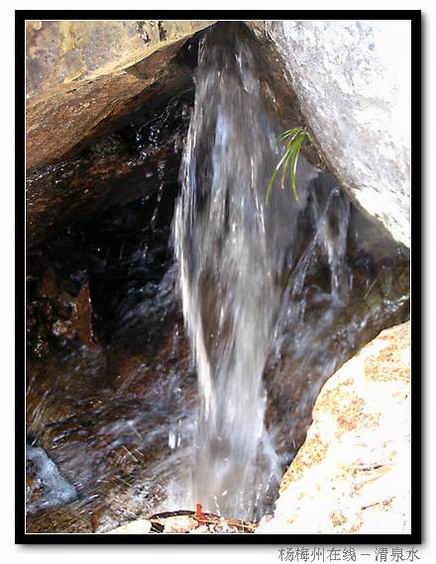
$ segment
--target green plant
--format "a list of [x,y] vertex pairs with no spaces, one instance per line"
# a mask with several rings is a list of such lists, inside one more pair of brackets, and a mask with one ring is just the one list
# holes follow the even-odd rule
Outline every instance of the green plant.
[[266,203],[268,203],[270,193],[276,178],[281,169],[282,173],[282,183],[284,182],[288,170],[290,170],[290,186],[296,200],[298,201],[297,184],[297,175],[296,175],[298,159],[303,145],[306,140],[313,145],[314,145],[313,139],[307,130],[303,128],[292,128],[282,133],[278,139],[283,142],[285,142],[285,148],[284,153],[277,164],[269,181],[266,192]]

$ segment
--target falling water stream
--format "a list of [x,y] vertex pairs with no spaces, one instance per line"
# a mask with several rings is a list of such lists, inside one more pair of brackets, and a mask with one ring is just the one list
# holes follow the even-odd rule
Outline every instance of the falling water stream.
[[[189,92],[164,109],[178,127],[174,154],[158,163],[157,194],[104,210],[34,249],[29,325],[35,354],[28,366],[28,464],[31,477],[28,506],[32,531],[107,531],[122,522],[161,511],[194,508],[197,501],[208,511],[226,516],[257,521],[274,506],[281,475],[304,440],[310,422],[313,404],[323,383],[349,357],[384,328],[408,319],[408,253],[354,207],[332,176],[315,168],[301,155],[297,171],[298,202],[284,179],[277,178],[266,206],[265,191],[281,151],[276,138],[281,131],[263,71],[266,62],[257,55],[254,38],[240,25],[224,23],[211,27],[201,40],[195,78],[195,99],[187,134]],[[137,129],[145,140],[155,134],[162,120],[144,120]],[[180,192],[176,181],[178,148],[186,134],[180,169]],[[67,338],[60,331],[80,322],[79,336]],[[172,121],[164,122],[162,129],[171,133]],[[139,161],[145,148],[134,146]],[[77,322],[68,311],[79,311]]]
[[[200,49],[195,101],[182,166],[182,192],[177,205],[174,224],[175,245],[184,315],[196,364],[200,397],[196,441],[196,460],[193,478],[195,497],[210,510],[242,518],[254,518],[264,511],[262,504],[269,489],[276,486],[280,477],[280,466],[272,440],[265,426],[266,394],[262,378],[271,347],[283,295],[283,280],[292,258],[296,213],[300,208],[288,192],[275,195],[267,207],[265,200],[265,189],[278,156],[275,129],[267,115],[256,63],[248,45],[238,36],[224,38],[216,31],[208,34]],[[331,272],[331,298],[338,305],[346,284],[343,266],[350,204],[334,189],[317,213],[317,232],[295,269],[292,283],[296,290],[301,285],[318,241],[324,246]],[[335,225],[329,224],[332,207],[336,212]]]
[[275,147],[274,132],[263,110],[254,60],[248,48],[236,39],[234,44],[208,37],[200,51],[195,104],[187,139],[182,168],[182,194],[178,203],[175,218],[175,247],[179,265],[183,310],[196,361],[200,398],[198,421],[196,467],[194,480],[196,496],[208,509],[235,516],[246,516],[252,514],[261,491],[267,489],[271,479],[278,480],[278,466],[273,447],[264,424],[266,398],[262,376],[270,345],[280,296],[276,283],[286,249],[280,236],[281,225],[271,221],[265,206],[265,188]]

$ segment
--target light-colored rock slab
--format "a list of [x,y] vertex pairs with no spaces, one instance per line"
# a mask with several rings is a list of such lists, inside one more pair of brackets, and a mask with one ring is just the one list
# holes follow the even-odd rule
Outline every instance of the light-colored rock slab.
[[410,247],[410,132],[411,110],[411,21],[287,21],[253,22],[249,24],[259,36],[269,38],[274,44],[301,105],[301,110],[326,160],[343,186],[362,209],[382,223],[396,240]]
[[409,533],[411,524],[411,498],[410,381],[410,356],[409,322],[384,331],[349,361],[324,385],[313,410],[313,421],[303,445],[283,478],[273,518],[263,520],[255,533]]

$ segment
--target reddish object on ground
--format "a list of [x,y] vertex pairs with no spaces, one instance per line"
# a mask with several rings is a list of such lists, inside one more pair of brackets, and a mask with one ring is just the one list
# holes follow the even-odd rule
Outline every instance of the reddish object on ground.
[[200,521],[204,521],[206,517],[204,513],[203,512],[202,506],[200,503],[196,503],[195,519],[200,522]]

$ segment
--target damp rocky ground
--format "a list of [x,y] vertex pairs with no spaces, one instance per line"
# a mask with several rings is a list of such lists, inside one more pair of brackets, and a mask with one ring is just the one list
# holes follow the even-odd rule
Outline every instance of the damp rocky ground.
[[[194,74],[200,35],[184,44],[174,63],[183,69],[177,82],[136,105],[120,118],[101,128],[65,159],[28,171],[27,232],[27,492],[27,532],[107,532],[129,521],[171,511],[185,511],[184,520],[195,519],[195,500],[187,490],[196,448],[194,428],[198,405],[198,390],[189,341],[185,330],[177,280],[172,229],[176,199],[180,192],[179,170],[194,101]],[[282,303],[263,378],[267,393],[266,426],[273,439],[283,474],[303,442],[311,422],[312,407],[323,383],[349,358],[383,329],[409,319],[409,252],[353,205],[330,174],[303,160],[299,171],[302,201],[296,211],[291,257],[280,280]],[[320,241],[320,212],[332,200],[326,219],[328,241],[343,248],[340,270],[346,292],[332,308],[331,258],[325,237]],[[277,486],[263,502],[264,512],[271,511],[278,492]],[[345,227],[342,213],[348,209]]]

